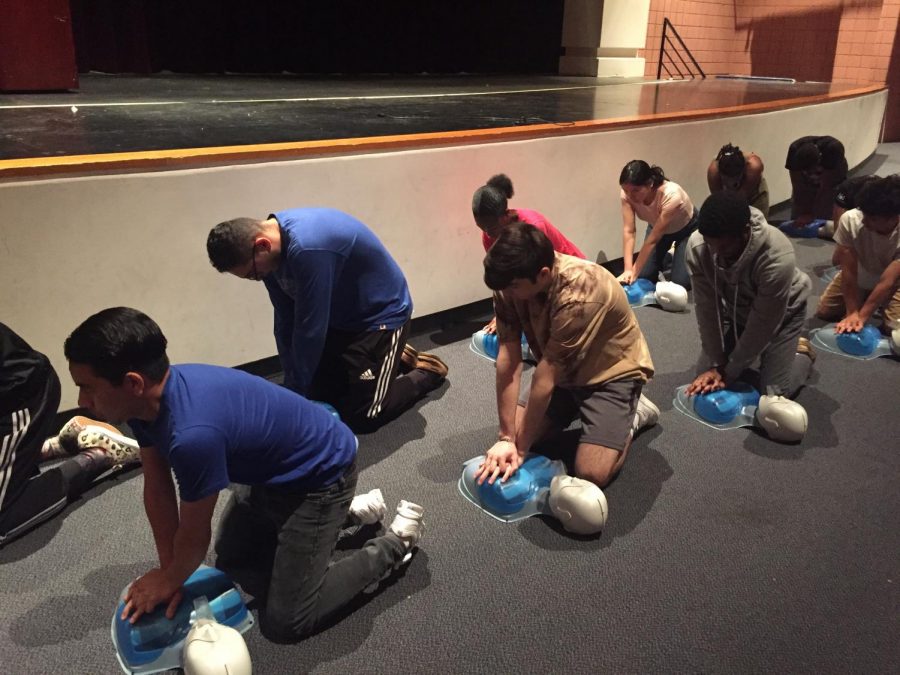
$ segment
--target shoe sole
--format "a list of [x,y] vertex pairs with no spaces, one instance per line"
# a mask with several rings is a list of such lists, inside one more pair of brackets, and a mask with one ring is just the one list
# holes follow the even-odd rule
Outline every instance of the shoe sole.
[[424,370],[435,374],[443,378],[447,377],[449,370],[448,366],[438,357],[432,354],[421,352],[420,351],[416,365],[416,369]]
[[645,407],[650,409],[653,413],[652,418],[653,421],[645,425],[641,428],[651,427],[658,423],[660,415],[660,410],[651,400],[642,394],[637,405],[640,407],[642,403]]

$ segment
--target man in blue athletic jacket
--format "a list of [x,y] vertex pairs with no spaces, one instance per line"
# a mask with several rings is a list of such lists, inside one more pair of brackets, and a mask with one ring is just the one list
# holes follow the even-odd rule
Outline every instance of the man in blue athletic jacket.
[[124,617],[133,621],[163,603],[172,617],[181,599],[181,585],[204,560],[211,538],[211,522],[219,492],[232,483],[238,484],[223,515],[216,542],[217,565],[227,571],[261,566],[267,580],[266,607],[260,614],[260,626],[267,638],[290,642],[310,635],[363,590],[376,588],[379,581],[410,559],[423,531],[421,507],[402,500],[387,534],[369,540],[363,548],[332,564],[332,555],[341,530],[348,525],[377,523],[386,512],[380,492],[353,498],[357,481],[356,440],[352,432],[324,408],[287,389],[241,371],[199,364],[170,366],[166,352],[167,341],[156,323],[139,311],[121,307],[104,310],[88,318],[66,340],[64,350],[74,382],[79,388],[78,404],[111,422],[128,421],[139,443],[144,476],[144,502],[159,557],[159,566],[133,582],[127,593]]
[[265,220],[239,218],[220,223],[208,234],[207,251],[214,268],[245,279],[264,282],[275,310],[275,339],[287,387],[303,395],[333,404],[347,423],[357,431],[369,430],[396,416],[443,382],[448,367],[434,355],[417,352],[406,344],[413,304],[403,272],[373,232],[360,221],[338,210],[325,208],[296,208],[272,214]]

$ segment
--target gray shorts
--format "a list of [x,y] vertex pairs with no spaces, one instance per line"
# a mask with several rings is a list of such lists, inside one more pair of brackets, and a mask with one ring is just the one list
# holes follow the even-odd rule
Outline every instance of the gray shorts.
[[[633,378],[584,387],[555,387],[545,416],[556,426],[564,430],[578,415],[582,424],[582,432],[578,442],[593,444],[619,451],[624,450],[632,436],[633,421],[637,405],[644,383]],[[527,400],[527,392],[518,404],[524,406]]]

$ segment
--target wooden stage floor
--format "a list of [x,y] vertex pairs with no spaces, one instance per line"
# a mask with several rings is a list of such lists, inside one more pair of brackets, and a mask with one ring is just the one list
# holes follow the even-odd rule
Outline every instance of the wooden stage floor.
[[[716,79],[677,81],[611,78],[607,79],[542,76],[506,76],[333,77],[202,75],[117,76],[90,74],[81,76],[81,89],[73,93],[0,94],[0,176],[24,174],[92,164],[86,156],[103,155],[115,165],[127,158],[170,160],[192,154],[195,163],[204,157],[221,160],[240,156],[240,149],[280,147],[287,152],[312,148],[321,153],[333,144],[348,149],[348,139],[366,139],[368,144],[350,143],[355,149],[380,148],[401,139],[457,139],[495,129],[514,137],[526,128],[553,131],[553,127],[583,127],[584,131],[696,117],[700,118],[790,107],[850,96],[872,88],[846,84]],[[496,132],[486,138],[498,141]]]

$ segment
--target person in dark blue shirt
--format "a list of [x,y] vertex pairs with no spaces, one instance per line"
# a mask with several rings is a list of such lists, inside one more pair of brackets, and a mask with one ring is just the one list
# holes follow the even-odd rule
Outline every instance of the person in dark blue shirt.
[[345,525],[379,523],[386,511],[380,493],[353,499],[357,478],[356,458],[357,442],[352,432],[324,408],[287,389],[241,371],[209,365],[169,365],[166,339],[154,321],[139,311],[121,307],[104,310],[86,319],[66,340],[64,350],[74,382],[79,387],[79,405],[110,421],[128,421],[139,443],[144,476],[144,502],[159,557],[159,566],[136,580],[128,589],[123,617],[135,621],[161,603],[173,617],[181,598],[181,585],[203,561],[211,540],[212,516],[220,492],[233,483],[238,484],[223,515],[216,542],[217,566],[228,572],[261,566],[267,580],[266,605],[260,616],[261,630],[275,641],[293,641],[308,636],[365,589],[374,587],[395,568],[409,561],[421,535],[423,508],[402,500],[387,534],[370,539],[361,550],[332,564],[332,552]]
[[311,398],[332,404],[355,431],[368,431],[392,419],[443,382],[448,367],[434,355],[418,352],[406,344],[412,310],[411,298],[403,272],[373,232],[360,221],[340,211],[326,208],[300,208],[278,212],[263,221],[242,217],[218,224],[209,234],[206,250],[215,269],[246,279],[264,281],[274,308],[276,344],[288,388]]

